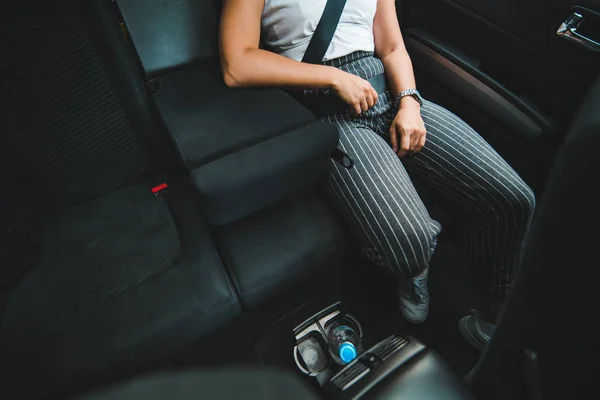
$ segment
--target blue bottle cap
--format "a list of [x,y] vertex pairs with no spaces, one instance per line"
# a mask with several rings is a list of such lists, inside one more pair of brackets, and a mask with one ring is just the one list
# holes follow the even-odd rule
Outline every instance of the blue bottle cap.
[[340,347],[339,350],[339,356],[342,361],[346,363],[349,363],[355,359],[357,355],[357,352],[355,346],[350,342],[343,342]]

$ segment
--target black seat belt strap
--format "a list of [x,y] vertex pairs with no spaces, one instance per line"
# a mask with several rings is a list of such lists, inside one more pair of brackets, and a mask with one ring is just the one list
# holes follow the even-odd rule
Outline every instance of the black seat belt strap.
[[321,63],[333,38],[347,0],[328,0],[324,9],[323,13],[312,37],[308,47],[302,60],[304,62],[314,64]]
[[[302,60],[305,63],[317,64],[322,62],[332,40],[336,30],[347,0],[328,0],[326,4],[322,15],[309,44]],[[347,169],[353,168],[354,162],[347,154],[337,148],[331,156],[332,159]]]

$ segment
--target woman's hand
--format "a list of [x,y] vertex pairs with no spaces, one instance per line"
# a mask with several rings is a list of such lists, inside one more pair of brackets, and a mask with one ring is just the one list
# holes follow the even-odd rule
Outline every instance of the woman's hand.
[[333,82],[332,88],[336,95],[343,101],[352,107],[353,111],[358,115],[374,106],[378,98],[378,94],[368,81],[357,76],[340,70],[337,70],[336,76]]
[[425,145],[426,137],[426,130],[424,122],[420,114],[420,105],[415,99],[409,96],[402,99],[399,110],[390,127],[390,141],[393,149],[401,158],[408,154],[411,155],[420,152]]

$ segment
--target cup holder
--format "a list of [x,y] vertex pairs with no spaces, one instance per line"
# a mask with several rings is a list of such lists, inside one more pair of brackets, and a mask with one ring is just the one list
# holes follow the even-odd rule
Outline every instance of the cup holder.
[[363,340],[363,330],[361,325],[358,320],[348,313],[343,313],[340,309],[340,303],[338,302],[316,314],[299,325],[294,330],[296,341],[293,351],[293,356],[299,370],[303,373],[309,376],[318,377],[326,371],[330,371],[330,368],[334,363],[329,352],[328,337],[329,330],[334,322],[349,326],[356,331],[360,339]]
[[321,372],[329,367],[331,360],[326,351],[328,347],[327,343],[321,334],[315,331],[311,331],[300,340],[294,348],[294,359],[300,371],[309,376],[316,376]]

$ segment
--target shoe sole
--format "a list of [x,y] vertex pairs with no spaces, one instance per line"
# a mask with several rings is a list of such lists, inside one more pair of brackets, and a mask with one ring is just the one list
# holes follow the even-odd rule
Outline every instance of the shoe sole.
[[483,351],[484,346],[479,343],[476,337],[472,332],[467,326],[469,319],[473,316],[465,316],[459,320],[458,327],[459,331],[465,340],[472,346],[476,348],[479,352]]
[[404,308],[402,307],[400,307],[401,311],[402,314],[407,321],[414,324],[418,324],[422,323],[426,320],[428,316],[429,306],[426,309],[422,318],[417,320],[410,317],[404,312]]

